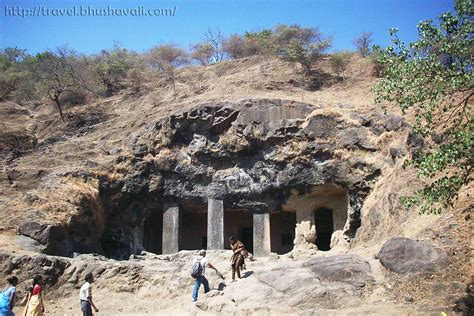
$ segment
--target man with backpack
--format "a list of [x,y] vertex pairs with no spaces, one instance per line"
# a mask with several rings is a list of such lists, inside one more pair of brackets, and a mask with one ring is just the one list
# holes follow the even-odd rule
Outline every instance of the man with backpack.
[[205,276],[206,266],[216,271],[217,274],[222,277],[222,274],[207,260],[206,255],[206,250],[200,250],[197,257],[194,259],[192,269],[191,276],[195,279],[195,283],[192,294],[192,302],[196,302],[198,297],[198,292],[202,283],[204,286],[204,293],[209,292],[209,283]]

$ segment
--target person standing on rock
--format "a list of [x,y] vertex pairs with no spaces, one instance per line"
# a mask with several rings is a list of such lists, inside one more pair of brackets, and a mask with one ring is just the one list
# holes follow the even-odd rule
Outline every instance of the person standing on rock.
[[7,287],[3,288],[0,295],[0,315],[5,316],[14,316],[13,309],[15,302],[15,294],[16,286],[18,282],[18,278],[15,276],[11,276],[6,279],[6,280],[8,284]]
[[206,255],[206,250],[200,250],[197,257],[193,260],[193,266],[192,277],[195,278],[195,283],[192,294],[192,302],[196,302],[198,297],[198,292],[202,283],[204,286],[204,293],[209,292],[209,283],[205,275],[206,266],[216,271],[216,273],[222,277],[222,274],[207,260]]
[[28,297],[28,301],[26,307],[24,311],[23,316],[43,316],[45,310],[42,298],[42,291],[43,279],[41,275],[35,275],[33,280],[33,284],[30,292]]
[[94,281],[94,279],[92,273],[87,273],[84,278],[85,283],[81,286],[80,291],[80,295],[81,311],[83,312],[83,316],[91,316],[93,315],[92,310],[93,307],[95,312],[99,312],[98,308],[94,305],[92,298],[92,289],[91,285]]
[[233,253],[231,258],[232,276],[232,281],[235,281],[235,275],[237,272],[237,276],[240,280],[241,276],[240,271],[241,268],[244,264],[244,260],[247,255],[247,252],[243,243],[235,238],[236,237],[232,236],[229,239],[231,249],[232,249]]

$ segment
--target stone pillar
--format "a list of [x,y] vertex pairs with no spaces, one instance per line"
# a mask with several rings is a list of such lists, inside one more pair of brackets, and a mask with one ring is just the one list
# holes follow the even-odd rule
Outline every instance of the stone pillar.
[[164,205],[163,220],[163,226],[162,249],[162,254],[168,254],[177,253],[179,250],[179,232],[180,216],[179,205],[175,204]]
[[224,249],[224,212],[223,201],[210,198],[208,200],[208,224],[207,249]]
[[253,213],[253,246],[254,256],[266,256],[270,254],[271,250],[270,225],[270,213]]

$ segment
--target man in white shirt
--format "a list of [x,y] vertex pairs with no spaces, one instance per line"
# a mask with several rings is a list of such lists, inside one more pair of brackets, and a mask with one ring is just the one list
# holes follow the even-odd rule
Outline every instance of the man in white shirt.
[[201,266],[202,270],[201,274],[196,277],[195,282],[195,283],[192,294],[192,302],[196,302],[198,297],[198,292],[201,285],[202,283],[204,286],[204,293],[210,292],[209,291],[209,283],[205,276],[206,265],[207,266],[212,269],[213,269],[220,275],[221,275],[219,271],[209,262],[208,261],[206,257],[206,251],[204,250],[200,250],[197,257],[195,258],[193,262],[193,266],[198,261]]
[[92,273],[87,273],[84,278],[85,282],[81,287],[80,289],[80,293],[81,311],[83,312],[83,316],[92,316],[92,308],[94,308],[94,311],[97,312],[99,311],[97,307],[94,304],[92,300],[92,291],[91,284],[94,281]]

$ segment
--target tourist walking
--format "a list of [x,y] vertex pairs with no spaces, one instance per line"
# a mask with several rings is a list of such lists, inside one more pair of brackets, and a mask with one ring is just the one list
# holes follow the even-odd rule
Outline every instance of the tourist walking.
[[206,250],[200,250],[195,258],[193,262],[191,276],[195,278],[195,282],[192,294],[192,302],[196,302],[198,297],[198,292],[202,283],[204,286],[204,293],[209,292],[209,282],[205,276],[206,266],[216,271],[217,274],[222,278],[223,278],[222,274],[207,260],[206,255]]
[[85,283],[81,286],[80,291],[80,296],[81,310],[83,314],[83,316],[91,316],[93,315],[92,311],[92,307],[96,313],[100,310],[94,305],[92,298],[92,288],[91,284],[95,281],[94,280],[92,273],[87,273],[84,278]]
[[42,296],[43,283],[43,279],[41,275],[35,275],[33,281],[32,287],[28,296],[26,307],[23,314],[25,316],[43,316],[45,310],[44,307]]
[[248,255],[248,253],[243,243],[235,238],[236,237],[232,236],[229,239],[231,249],[232,249],[233,253],[231,258],[232,276],[232,281],[235,281],[235,274],[237,274],[237,276],[240,280],[241,276],[240,271],[244,264],[244,260]]
[[0,296],[0,315],[3,316],[14,316],[13,309],[13,308],[15,304],[15,294],[16,286],[18,282],[18,278],[15,276],[11,276],[6,279],[7,284],[8,283],[6,287],[2,289]]

